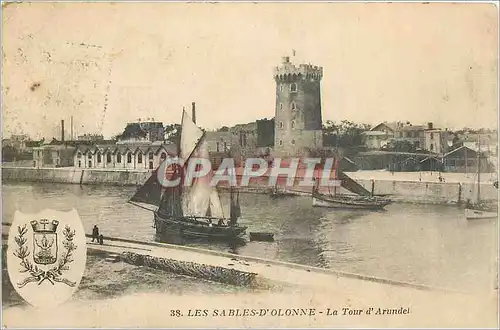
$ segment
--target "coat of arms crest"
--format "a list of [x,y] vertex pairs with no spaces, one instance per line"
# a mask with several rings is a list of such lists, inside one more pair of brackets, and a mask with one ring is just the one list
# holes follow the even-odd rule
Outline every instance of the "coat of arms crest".
[[[30,303],[37,300],[37,289],[39,295],[43,291],[59,290],[67,291],[69,296],[76,288],[83,275],[86,257],[86,243],[84,230],[76,209],[69,212],[62,212],[46,210],[38,214],[24,214],[16,212],[9,236],[9,250],[7,256],[7,266],[12,284],[21,295]],[[65,295],[57,295],[58,299]]]

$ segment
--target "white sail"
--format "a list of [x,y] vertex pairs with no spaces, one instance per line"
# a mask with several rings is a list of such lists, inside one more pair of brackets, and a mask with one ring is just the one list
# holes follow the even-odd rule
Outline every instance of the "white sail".
[[183,160],[187,160],[193,151],[196,147],[203,135],[203,131],[194,123],[185,110],[183,112],[181,126],[181,135],[179,157]]
[[[212,175],[211,170],[208,176],[195,179],[190,187],[184,187],[183,200],[183,213],[187,216],[206,216],[209,208],[212,216],[223,218],[223,212],[222,205],[217,191],[214,187],[210,186],[210,182]],[[182,123],[180,156],[185,160],[191,155],[192,158],[203,158],[208,159],[209,155],[206,142],[203,136],[203,131],[199,128],[195,124],[184,110]]]
[[218,193],[214,186],[213,188],[212,186],[212,191],[210,195],[210,204],[211,212],[213,217],[222,218],[224,217],[224,214],[222,204]]

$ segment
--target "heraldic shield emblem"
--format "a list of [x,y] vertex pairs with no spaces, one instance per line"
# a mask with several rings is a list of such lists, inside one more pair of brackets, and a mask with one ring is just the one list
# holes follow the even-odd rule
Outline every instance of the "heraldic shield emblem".
[[16,290],[27,302],[36,307],[43,307],[56,306],[69,299],[76,290],[83,276],[86,260],[86,239],[84,229],[77,211],[74,209],[68,212],[64,212],[52,210],[45,210],[37,214],[26,214],[16,211],[9,233],[7,257],[7,268],[10,280]]

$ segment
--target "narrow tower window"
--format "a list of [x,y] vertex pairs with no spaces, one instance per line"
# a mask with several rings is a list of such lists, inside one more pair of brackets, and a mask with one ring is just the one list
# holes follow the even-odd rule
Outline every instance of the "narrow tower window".
[[291,124],[291,128],[294,129],[295,127],[295,121],[292,121]]
[[283,110],[283,105],[281,102],[279,105],[279,109],[282,110]]
[[292,102],[291,104],[291,108],[292,110],[296,110],[296,106],[295,102]]
[[291,92],[297,92],[297,85],[296,83],[292,83],[290,87]]
[[283,129],[284,127],[284,123],[282,122],[281,121],[279,125],[280,129]]
[[281,93],[283,90],[283,84],[280,84],[279,89]]

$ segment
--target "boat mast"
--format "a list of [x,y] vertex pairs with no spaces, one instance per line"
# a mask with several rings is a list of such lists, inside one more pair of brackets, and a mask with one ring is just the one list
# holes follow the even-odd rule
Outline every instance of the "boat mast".
[[481,148],[480,143],[480,136],[478,133],[478,143],[477,162],[477,204],[481,203],[480,202],[480,164],[481,166],[480,159]]

